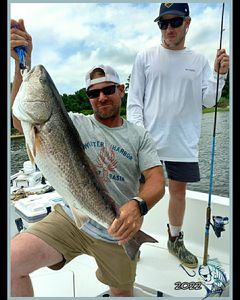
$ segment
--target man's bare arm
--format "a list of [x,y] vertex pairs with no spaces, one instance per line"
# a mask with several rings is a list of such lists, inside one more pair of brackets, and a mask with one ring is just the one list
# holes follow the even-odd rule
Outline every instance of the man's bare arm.
[[[13,82],[12,86],[11,97],[11,108],[13,104],[22,82],[22,77],[19,66],[19,59],[17,54],[14,48],[20,46],[25,46],[26,48],[26,54],[25,61],[26,59],[26,64],[30,69],[31,65],[31,61],[32,43],[32,38],[27,32],[24,25],[24,21],[21,19],[18,21],[12,19],[11,22],[11,34],[10,38],[11,52],[11,56],[15,61],[15,73]],[[21,122],[13,115],[12,114],[13,120],[13,125],[18,131],[22,133],[23,131],[22,132]]]

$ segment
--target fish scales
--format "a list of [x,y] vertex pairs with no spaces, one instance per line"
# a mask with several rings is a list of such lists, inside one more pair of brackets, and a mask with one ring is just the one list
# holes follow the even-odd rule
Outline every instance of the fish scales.
[[[40,142],[41,147],[36,155],[36,162],[40,169],[45,170],[46,177],[56,190],[59,190],[59,194],[64,195],[68,192],[65,200],[72,199],[75,208],[79,205],[76,201],[80,201],[82,211],[92,217],[92,213],[96,215],[97,221],[105,227],[111,223],[116,215],[112,210],[106,210],[108,203],[100,191],[99,185],[95,184],[93,180],[96,176],[88,166],[90,163],[85,153],[74,140],[72,134],[71,127],[60,130],[58,129],[59,123],[53,124],[53,128],[49,133],[49,130],[43,126],[39,133],[42,141]],[[103,210],[107,212],[107,214],[102,214]],[[82,152],[80,157],[78,152]],[[50,165],[53,169],[49,169]]]
[[[107,228],[118,214],[119,208],[108,193],[95,168],[85,152],[83,146],[80,136],[65,108],[62,100],[50,76],[46,70],[42,65],[38,65],[23,75],[23,81],[20,88],[13,105],[13,113],[21,122],[26,141],[26,145],[30,159],[34,160],[43,174],[54,188],[68,203],[72,210],[89,217],[97,222]],[[135,259],[137,253],[142,243],[147,242],[157,242],[154,238],[139,230],[130,241],[123,245],[126,252],[130,259]]]
[[[37,131],[35,139],[39,147],[36,152],[35,161],[40,169],[52,185],[69,203],[71,207],[73,206],[78,210],[79,203],[81,207],[81,211],[91,217],[93,212],[97,218],[97,221],[104,226],[111,224],[116,214],[111,210],[106,210],[106,206],[110,203],[105,201],[105,197],[98,191],[100,190],[103,192],[106,188],[99,182],[94,182],[94,179],[97,178],[93,171],[94,169],[84,151],[82,143],[78,133],[61,102],[60,96],[50,78],[45,73],[42,79],[44,85],[47,81],[51,89],[44,91],[44,86],[40,85],[37,89],[38,82],[33,80],[34,86],[29,83],[31,90],[36,89],[40,90],[40,96],[49,99],[49,105],[46,105],[46,118],[48,118],[44,123],[35,126]],[[38,104],[36,116],[39,118],[39,111],[41,109]],[[34,111],[33,107],[30,109],[26,107],[25,110]],[[41,118],[44,118],[43,113],[41,113]],[[49,118],[49,111],[52,112]],[[37,76],[42,77],[41,73]],[[103,214],[104,209],[107,213]]]

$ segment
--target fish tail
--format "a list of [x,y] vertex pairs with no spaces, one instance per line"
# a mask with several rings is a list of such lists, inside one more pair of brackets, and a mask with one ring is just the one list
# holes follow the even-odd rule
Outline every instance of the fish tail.
[[157,243],[158,243],[158,241],[149,235],[139,230],[134,236],[133,238],[123,245],[123,247],[128,257],[132,260],[134,260],[138,252],[141,245],[146,242]]

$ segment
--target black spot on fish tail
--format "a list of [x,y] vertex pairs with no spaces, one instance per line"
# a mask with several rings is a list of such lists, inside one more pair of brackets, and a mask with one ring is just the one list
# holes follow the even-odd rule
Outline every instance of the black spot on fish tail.
[[123,245],[125,251],[127,255],[131,260],[135,260],[137,254],[141,245],[146,242],[157,243],[158,243],[158,241],[149,235],[148,235],[142,231],[138,231],[133,237],[133,238]]

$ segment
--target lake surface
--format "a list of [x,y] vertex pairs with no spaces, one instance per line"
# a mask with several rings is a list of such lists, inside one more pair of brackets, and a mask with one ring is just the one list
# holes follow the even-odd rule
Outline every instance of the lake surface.
[[[229,197],[229,190],[230,152],[230,144],[229,121],[229,112],[218,112],[217,117],[217,124],[215,141],[214,164],[212,194]],[[212,149],[214,113],[205,113],[203,115],[201,136],[199,146],[199,161],[201,177],[201,181],[200,182],[188,184],[188,189],[208,193],[209,191],[210,165],[211,161]],[[18,172],[23,166],[24,161],[29,160],[26,151],[24,138],[11,139],[11,154],[10,158],[11,174]]]

